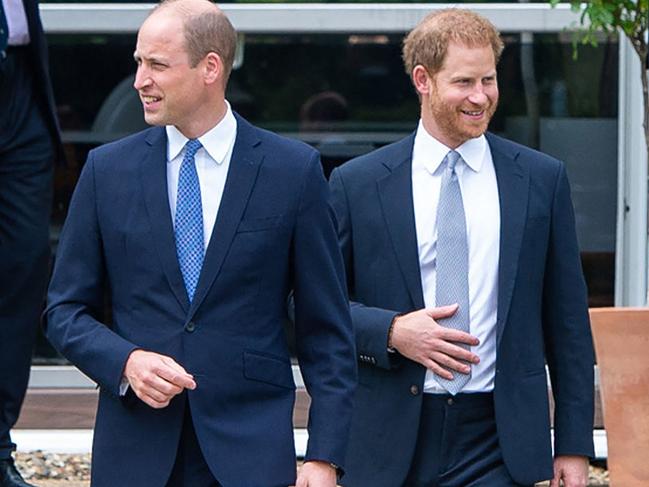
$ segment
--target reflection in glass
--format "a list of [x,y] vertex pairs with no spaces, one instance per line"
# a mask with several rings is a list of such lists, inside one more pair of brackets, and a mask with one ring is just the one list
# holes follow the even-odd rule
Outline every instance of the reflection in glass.
[[[505,34],[506,47],[499,67],[500,105],[490,130],[565,160],[572,184],[580,246],[592,306],[612,305],[613,297],[617,176],[617,41],[603,42],[596,47],[583,47],[574,61],[570,34]],[[418,100],[402,65],[400,55],[402,34],[351,35],[305,34],[301,35],[246,35],[244,64],[233,72],[226,95],[235,110],[259,126],[301,139],[321,149],[325,173],[346,160],[403,137],[417,126]],[[66,213],[69,199],[89,149],[145,127],[141,106],[132,85],[135,66],[132,57],[136,35],[49,35],[52,76],[69,163],[66,168],[58,168],[52,234],[54,248]],[[42,343],[39,355],[49,355]]]

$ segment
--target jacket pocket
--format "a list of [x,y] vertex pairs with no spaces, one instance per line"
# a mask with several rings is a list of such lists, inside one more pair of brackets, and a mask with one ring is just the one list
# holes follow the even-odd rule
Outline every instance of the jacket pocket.
[[262,382],[281,387],[294,390],[295,386],[293,378],[291,364],[289,360],[267,354],[261,354],[257,352],[247,351],[243,351],[244,369],[244,375],[247,379]]
[[246,218],[240,221],[239,225],[237,229],[237,233],[253,232],[271,229],[277,227],[281,223],[282,219],[282,215],[277,215],[273,216],[257,218]]

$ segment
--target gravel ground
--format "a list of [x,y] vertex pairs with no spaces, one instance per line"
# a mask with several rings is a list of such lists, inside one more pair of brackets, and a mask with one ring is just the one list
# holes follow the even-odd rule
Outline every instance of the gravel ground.
[[[17,465],[26,480],[39,487],[90,487],[90,454],[77,455],[44,453],[40,451],[26,453],[18,453],[16,459]],[[591,467],[589,487],[602,487],[609,486],[608,471],[597,467]],[[540,487],[547,486],[549,483],[536,484]]]
[[[25,480],[38,485],[48,486],[84,487],[89,485],[90,475],[90,454],[80,454],[79,455],[44,453],[39,451],[27,453],[18,453],[16,456],[16,463]],[[47,480],[47,483],[37,483],[42,480]]]
[[[602,468],[590,466],[589,471],[589,480],[588,487],[609,487],[609,478],[608,471]],[[536,487],[544,487],[549,486],[549,482],[542,483],[536,484]]]
[[90,481],[77,481],[55,480],[38,480],[40,481],[31,480],[32,484],[38,487],[90,487]]

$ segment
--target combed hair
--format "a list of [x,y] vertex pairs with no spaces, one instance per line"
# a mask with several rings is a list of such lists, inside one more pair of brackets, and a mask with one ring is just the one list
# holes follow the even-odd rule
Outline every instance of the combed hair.
[[412,77],[412,71],[418,65],[422,65],[432,77],[442,69],[448,48],[450,43],[457,43],[467,47],[479,47],[490,46],[493,51],[496,64],[499,60],[504,46],[498,31],[490,21],[474,12],[465,9],[451,8],[433,12],[426,16],[406,37],[403,42],[402,57],[407,74]]
[[231,71],[234,60],[237,38],[236,32],[229,20],[222,12],[218,11],[191,16],[184,24],[184,32],[191,66],[195,67],[208,53],[214,52],[220,56],[223,62],[225,71],[225,79],[227,80]]

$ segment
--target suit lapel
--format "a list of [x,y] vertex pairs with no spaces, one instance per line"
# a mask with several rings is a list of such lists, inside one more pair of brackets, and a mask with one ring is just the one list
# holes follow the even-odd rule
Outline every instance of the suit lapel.
[[159,127],[151,130],[145,140],[149,147],[141,168],[141,182],[153,243],[158,253],[163,269],[174,295],[185,312],[189,309],[189,303],[177,258],[175,242],[168,196],[166,168],[167,152],[167,140],[164,128]]
[[424,307],[423,293],[421,283],[412,191],[412,179],[411,162],[414,139],[414,134],[399,143],[400,146],[395,147],[397,154],[394,158],[384,161],[384,166],[388,169],[389,173],[377,180],[378,192],[384,219],[392,242],[393,248],[414,307],[416,310]]
[[526,221],[529,186],[529,171],[516,159],[519,152],[514,145],[490,134],[486,134],[489,143],[493,159],[497,180],[499,196],[501,221],[500,232],[500,252],[498,278],[497,339],[499,345],[507,321],[517,272],[522,239]]
[[237,135],[231,159],[225,186],[211,238],[206,253],[195,295],[190,310],[190,317],[194,314],[204,299],[220,270],[245,209],[257,176],[262,158],[262,152],[259,146],[261,142],[257,136],[255,128],[236,114],[237,124]]

